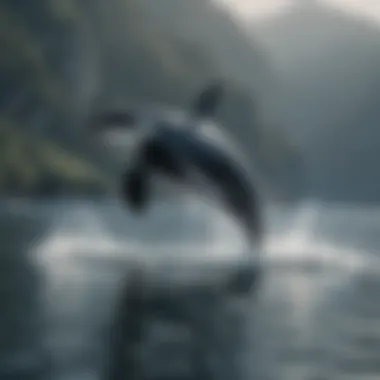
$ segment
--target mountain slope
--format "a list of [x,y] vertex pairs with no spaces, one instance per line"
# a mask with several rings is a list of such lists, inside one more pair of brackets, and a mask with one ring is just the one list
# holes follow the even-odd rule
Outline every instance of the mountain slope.
[[303,149],[311,178],[314,196],[326,200],[357,202],[380,202],[380,183],[377,179],[377,163],[380,159],[380,109],[379,105],[380,83],[380,32],[378,26],[365,19],[313,1],[308,3],[300,2],[287,12],[260,26],[255,26],[256,35],[260,34],[260,40],[267,48],[275,63],[281,70],[284,84],[280,98],[283,109],[284,120],[282,124],[284,131],[290,133]]
[[[188,2],[164,3],[132,0],[87,1],[71,0],[45,0],[33,5],[22,1],[4,0],[0,6],[0,75],[4,85],[0,90],[0,129],[12,139],[20,138],[25,140],[24,154],[14,161],[20,166],[35,166],[34,172],[45,173],[40,167],[47,167],[44,160],[51,161],[61,148],[67,152],[66,162],[71,157],[98,172],[97,176],[88,176],[89,186],[104,186],[93,182],[95,177],[103,184],[115,175],[116,169],[110,157],[100,154],[97,147],[93,146],[85,134],[83,124],[90,111],[117,100],[156,101],[182,106],[187,104],[195,92],[211,78],[222,78],[227,84],[227,99],[219,118],[245,145],[261,168],[269,164],[278,168],[293,155],[293,149],[284,136],[280,138],[282,146],[286,147],[280,160],[274,156],[257,155],[256,145],[272,144],[270,135],[258,123],[256,108],[260,105],[252,103],[252,93],[260,97],[259,72],[253,66],[259,67],[263,59],[227,16],[206,2]],[[174,3],[183,29],[166,28],[167,14]],[[54,165],[57,186],[70,191],[61,165]],[[187,17],[191,26],[203,14],[203,26],[195,36],[196,28],[187,27],[183,22]],[[57,148],[49,149],[49,155],[38,155],[45,142]],[[19,183],[19,191],[30,192],[23,181],[11,181]],[[41,173],[37,182],[44,183],[46,175]],[[10,161],[0,155],[0,164]],[[201,36],[209,36],[206,43],[202,43]],[[14,176],[20,176],[23,170],[15,170]],[[224,51],[223,38],[228,49]],[[164,17],[159,18],[158,9]],[[205,29],[209,23],[211,30]]]

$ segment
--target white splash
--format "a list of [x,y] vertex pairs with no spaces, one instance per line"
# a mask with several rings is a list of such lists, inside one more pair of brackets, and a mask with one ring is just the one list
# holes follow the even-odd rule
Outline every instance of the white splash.
[[326,265],[348,270],[363,270],[380,271],[380,257],[368,250],[353,248],[347,245],[335,243],[331,243],[316,234],[316,228],[320,220],[321,213],[328,213],[329,209],[324,209],[317,204],[310,202],[306,202],[299,208],[292,226],[284,230],[282,234],[277,234],[269,235],[265,241],[263,247],[263,254],[266,261],[273,262],[288,262],[299,263],[306,262],[318,265]]
[[[60,260],[70,260],[79,257],[99,258],[103,259],[114,258],[129,260],[135,258],[140,260],[159,261],[164,258],[169,258],[193,261],[198,260],[218,260],[222,261],[246,257],[257,254],[249,250],[237,226],[220,211],[200,201],[193,201],[185,208],[174,212],[172,208],[166,209],[162,206],[155,209],[144,219],[137,222],[129,218],[128,223],[138,224],[138,230],[136,235],[126,237],[124,241],[117,239],[108,231],[101,214],[92,209],[79,209],[59,217],[49,236],[35,248],[36,256],[44,265],[53,266]],[[375,252],[363,249],[356,249],[347,245],[329,242],[316,232],[321,214],[328,212],[317,205],[309,202],[302,205],[292,218],[288,215],[284,218],[282,231],[269,234],[258,253],[261,257],[264,264],[293,264],[298,265],[303,263],[333,267],[344,270],[368,270],[380,272],[380,259]],[[163,222],[172,228],[168,237],[157,241],[155,237],[157,226]]]

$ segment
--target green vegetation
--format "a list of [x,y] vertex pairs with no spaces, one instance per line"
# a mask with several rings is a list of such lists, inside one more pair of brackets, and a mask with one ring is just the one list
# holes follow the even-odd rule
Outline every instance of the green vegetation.
[[63,181],[74,189],[86,188],[89,184],[105,186],[105,176],[92,165],[61,148],[54,142],[43,139],[34,139],[30,140],[27,133],[22,133],[9,121],[4,119],[0,121],[0,147],[2,153],[0,164],[0,187],[9,194],[18,194],[24,190],[36,195],[40,193],[59,192],[60,184]]
[[[0,192],[8,194],[65,194],[92,190],[105,191],[112,176],[104,173],[111,172],[112,164],[107,156],[101,157],[91,143],[84,138],[82,122],[97,101],[106,103],[121,97],[135,100],[168,102],[174,105],[185,105],[206,81],[213,78],[223,78],[229,85],[226,103],[220,119],[240,140],[262,168],[271,167],[278,168],[286,162],[293,163],[293,149],[284,138],[276,140],[273,133],[265,133],[257,122],[250,94],[260,94],[259,78],[267,77],[269,68],[264,70],[263,55],[240,31],[227,15],[207,1],[178,1],[158,0],[153,2],[132,0],[95,0],[88,2],[77,0],[45,0],[37,3],[5,0],[0,7],[0,74],[3,84],[0,90]],[[175,17],[168,12],[171,8],[177,12]]]

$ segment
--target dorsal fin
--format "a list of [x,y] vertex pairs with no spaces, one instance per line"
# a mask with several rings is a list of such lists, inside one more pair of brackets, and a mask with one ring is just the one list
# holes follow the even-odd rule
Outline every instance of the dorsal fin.
[[219,82],[215,82],[208,84],[200,93],[196,98],[193,104],[192,110],[195,116],[201,117],[203,118],[212,117],[215,115],[224,95],[224,90],[223,85]]

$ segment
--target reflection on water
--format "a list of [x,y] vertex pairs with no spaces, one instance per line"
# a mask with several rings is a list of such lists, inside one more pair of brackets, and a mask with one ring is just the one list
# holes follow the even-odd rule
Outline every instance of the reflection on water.
[[[191,207],[195,221],[183,219],[183,213],[170,209],[160,210],[161,218],[156,220],[157,213],[147,220],[133,221],[114,205],[69,205],[65,204],[36,209],[32,206],[4,211],[8,221],[13,214],[20,220],[28,219],[27,225],[36,229],[29,233],[29,241],[51,225],[46,237],[33,246],[28,257],[20,235],[8,230],[2,235],[2,275],[3,285],[0,295],[2,314],[0,321],[0,378],[7,378],[18,369],[18,378],[42,378],[45,370],[47,378],[72,379],[97,379],[106,355],[104,343],[120,287],[124,281],[131,259],[154,252],[156,264],[162,261],[161,266],[154,266],[154,271],[167,275],[168,267],[158,255],[169,236],[175,241],[168,250],[174,255],[175,243],[182,241],[189,249],[179,252],[185,258],[192,252],[195,259],[172,266],[170,272],[177,272],[177,276],[198,281],[215,275],[218,282],[228,271],[224,265],[218,271],[215,259],[220,253],[224,258],[240,240],[220,217],[213,216],[201,207]],[[378,233],[374,230],[380,223],[380,213],[345,210],[331,210],[331,219],[326,210],[321,213],[306,207],[299,214],[271,211],[271,236],[265,244],[265,276],[257,299],[226,302],[220,306],[219,320],[224,321],[227,314],[244,315],[245,323],[233,318],[221,323],[219,334],[246,341],[241,364],[247,378],[290,380],[319,379],[378,379],[380,375],[380,305],[377,301],[380,290],[379,264],[376,253]],[[218,379],[227,373],[232,361],[232,353],[227,354],[219,363]],[[194,264],[205,253],[205,249],[214,253],[207,266],[203,265],[203,272]],[[42,222],[30,221],[30,214]],[[345,225],[349,236],[345,239]],[[368,232],[362,239],[362,231]],[[356,244],[344,244],[355,240]],[[42,278],[39,271],[45,271]]]
[[1,280],[0,299],[0,379],[13,379],[16,373],[18,379],[39,378],[43,377],[48,365],[47,356],[41,344],[43,337],[43,315],[41,305],[43,301],[41,291],[44,287],[44,277],[32,256],[27,253],[30,242],[38,236],[44,223],[42,219],[38,222],[30,215],[25,215],[21,218],[17,215],[5,211],[0,213],[0,245],[1,249],[0,262],[0,276]]

